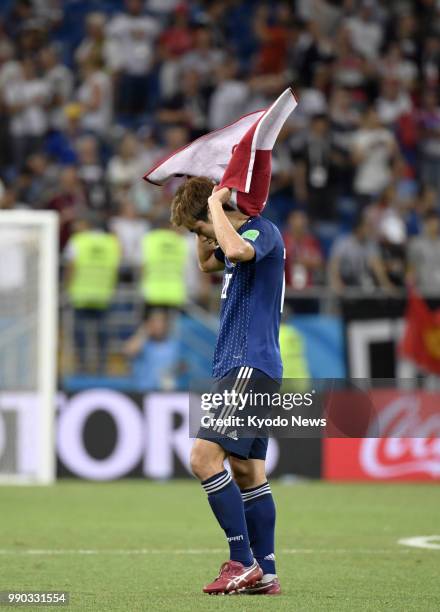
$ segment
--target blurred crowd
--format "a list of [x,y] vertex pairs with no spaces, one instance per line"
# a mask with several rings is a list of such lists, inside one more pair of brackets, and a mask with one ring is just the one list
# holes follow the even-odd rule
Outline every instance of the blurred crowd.
[[244,113],[267,106],[286,85],[292,84],[300,103],[282,134],[275,150],[271,194],[266,213],[284,230],[287,249],[287,283],[298,290],[328,283],[339,293],[346,287],[396,289],[409,279],[440,289],[440,254],[437,216],[440,203],[440,2],[436,0],[298,0],[269,2],[246,0],[109,0],[86,2],[82,0],[4,0],[0,9],[0,208],[50,209],[60,213],[60,249],[64,252],[77,222],[91,215],[120,239],[123,269],[142,265],[141,236],[165,220],[176,181],[161,190],[142,182],[142,175],[157,159],[207,131],[221,127]]
[[114,260],[119,280],[140,285],[146,300],[165,273],[163,268],[154,280],[145,276],[146,258],[161,258],[175,247],[173,284],[185,277],[185,288],[178,287],[179,307],[190,299],[209,309],[210,285],[199,277],[192,240],[178,247],[183,238],[168,225],[169,204],[180,178],[161,189],[147,184],[141,177],[159,158],[210,130],[221,127],[248,112],[265,107],[289,84],[300,102],[283,131],[274,152],[271,194],[265,213],[283,230],[287,250],[286,285],[300,291],[326,285],[339,295],[350,289],[373,291],[378,287],[391,294],[410,282],[430,291],[440,291],[440,116],[439,93],[440,63],[440,2],[436,0],[272,0],[204,0],[5,0],[0,6],[0,209],[56,210],[60,220],[60,250],[66,269],[77,258],[87,259],[73,243],[77,233],[94,230],[116,236],[121,253]]

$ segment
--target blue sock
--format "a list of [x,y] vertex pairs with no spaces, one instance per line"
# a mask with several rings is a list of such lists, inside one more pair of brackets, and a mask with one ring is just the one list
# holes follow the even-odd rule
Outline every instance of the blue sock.
[[250,546],[242,498],[240,491],[228,472],[225,470],[200,483],[208,494],[208,500],[213,511],[220,525],[225,532],[230,548],[230,559],[236,561],[241,562],[246,568],[253,564],[254,560]]
[[259,486],[241,491],[244,504],[246,520],[251,547],[254,555],[259,564],[262,569],[264,574],[276,574],[275,563],[274,542],[276,511],[269,484],[267,482]]

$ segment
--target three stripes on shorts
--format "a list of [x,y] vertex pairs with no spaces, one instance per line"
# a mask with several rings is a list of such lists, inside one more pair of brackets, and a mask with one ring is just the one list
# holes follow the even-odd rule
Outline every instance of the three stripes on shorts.
[[[253,367],[242,366],[240,369],[232,391],[236,391],[237,395],[235,402],[228,403],[223,406],[222,410],[218,417],[218,418],[223,420],[228,417],[233,416],[240,404],[240,398],[239,394],[244,392],[250,380],[253,371]],[[214,425],[213,430],[219,432],[217,433],[225,434],[227,427],[226,425]]]

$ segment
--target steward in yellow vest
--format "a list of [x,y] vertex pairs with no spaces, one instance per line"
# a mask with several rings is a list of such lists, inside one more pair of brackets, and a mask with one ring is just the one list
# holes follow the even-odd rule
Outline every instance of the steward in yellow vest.
[[[87,221],[81,220],[76,223],[76,232],[66,246],[64,255],[67,260],[66,279],[67,289],[70,301],[74,309],[74,345],[78,360],[79,371],[88,373],[95,372],[104,373],[106,369],[108,336],[107,321],[107,314],[118,279],[118,273],[121,255],[119,242],[115,236],[102,231]],[[90,359],[92,347],[96,347],[93,360]]]
[[107,309],[110,303],[117,283],[119,266],[121,257],[120,246],[116,237],[111,234],[91,229],[87,229],[76,234],[72,237],[67,248],[71,251],[70,261],[71,267],[68,283],[68,292],[71,302],[75,309],[89,308],[94,309]]
[[142,293],[148,306],[168,307],[181,308],[187,303],[187,293],[185,273],[189,254],[187,240],[173,229],[165,228],[160,228],[149,231],[142,240]]
[[304,352],[304,347],[302,337],[294,327],[285,323],[281,323],[279,335],[280,351],[283,364],[283,381],[282,390],[286,392],[289,391],[302,392],[308,388],[308,382],[310,375],[306,358]]

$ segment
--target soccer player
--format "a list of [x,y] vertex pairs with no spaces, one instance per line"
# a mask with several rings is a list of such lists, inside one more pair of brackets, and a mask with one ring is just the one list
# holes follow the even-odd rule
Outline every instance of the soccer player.
[[[197,234],[198,256],[201,270],[208,273],[224,269],[219,333],[213,361],[213,375],[217,382],[235,380],[234,388],[242,394],[257,378],[272,390],[278,390],[282,372],[278,338],[284,290],[284,245],[278,228],[262,216],[249,217],[229,204],[231,193],[227,187],[217,188],[208,177],[192,177],[180,186],[173,200],[171,217],[174,224]],[[265,471],[265,461],[268,443],[268,437],[239,437],[201,429],[192,449],[191,469],[207,493],[210,506],[229,543],[230,560],[222,565],[219,576],[202,590],[207,594],[241,593],[246,594],[280,594],[280,584],[276,573],[274,549],[275,507]],[[230,463],[233,479],[223,466],[226,457]],[[222,409],[222,414],[232,414],[235,408],[227,405]]]

